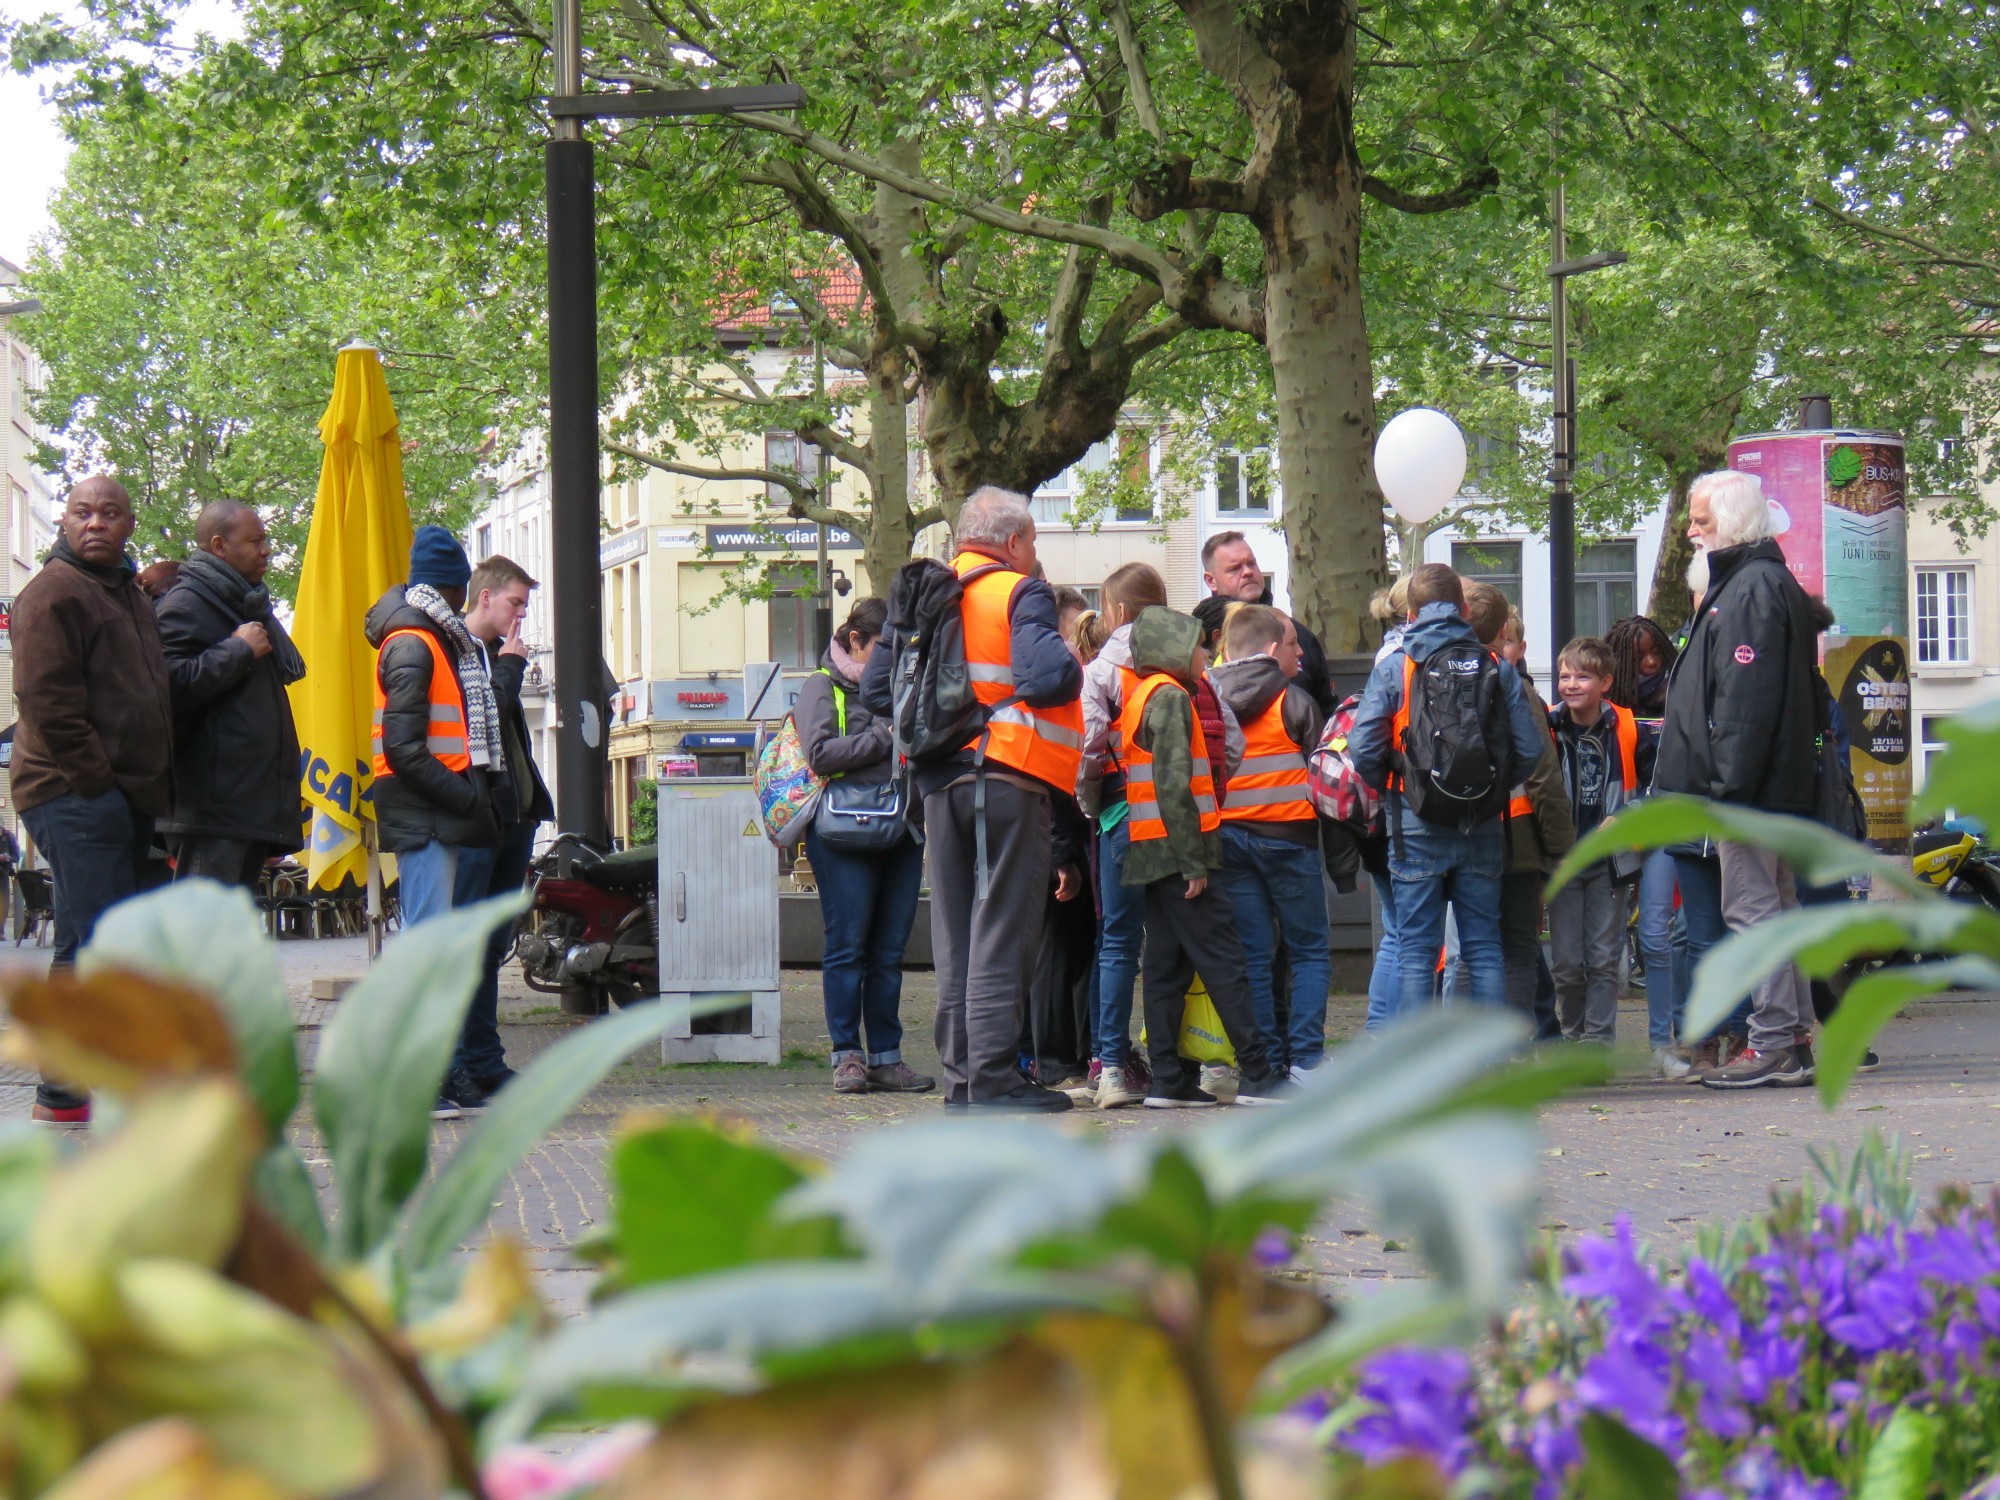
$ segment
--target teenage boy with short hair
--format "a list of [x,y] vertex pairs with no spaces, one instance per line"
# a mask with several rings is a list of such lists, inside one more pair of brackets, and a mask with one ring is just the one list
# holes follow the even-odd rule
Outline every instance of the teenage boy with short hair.
[[[1550,715],[1578,840],[1609,819],[1651,781],[1657,738],[1629,713],[1606,700],[1615,672],[1615,658],[1607,642],[1584,636],[1565,645],[1557,661],[1557,690],[1562,704]],[[1614,1040],[1625,905],[1619,887],[1637,875],[1640,855],[1626,851],[1591,865],[1555,895],[1549,912],[1560,1021],[1565,1039],[1609,1044]]]
[[1516,767],[1532,767],[1548,734],[1529,703],[1516,670],[1483,651],[1466,616],[1466,599],[1460,577],[1443,564],[1424,564],[1410,575],[1408,627],[1400,644],[1377,663],[1367,684],[1348,746],[1353,765],[1368,784],[1388,790],[1384,814],[1390,825],[1390,857],[1397,920],[1402,1013],[1411,1013],[1429,1001],[1448,903],[1454,911],[1474,1003],[1504,1004],[1505,984],[1500,944],[1500,881],[1505,858],[1499,806],[1488,816],[1466,815],[1448,822],[1421,818],[1401,789],[1406,767],[1406,679],[1413,682],[1434,662],[1490,660],[1504,725],[1486,751],[1501,758],[1499,787],[1512,787]]
[[[1543,894],[1546,878],[1574,844],[1573,821],[1552,731],[1547,733],[1534,766],[1513,789],[1503,823],[1505,863],[1501,880],[1500,935],[1507,1002],[1534,1022],[1538,1041],[1560,1037],[1552,986],[1545,998],[1540,985]],[[1520,619],[1499,589],[1480,581],[1466,584],[1468,618],[1480,640],[1506,661],[1519,662],[1505,647],[1510,633],[1518,644]],[[1547,709],[1525,675],[1521,685],[1534,713],[1546,723]]]
[[1133,664],[1118,719],[1127,789],[1129,838],[1123,882],[1145,888],[1146,930],[1142,998],[1153,1077],[1147,1108],[1213,1107],[1218,1098],[1200,1087],[1177,1051],[1186,992],[1199,971],[1235,1054],[1241,1077],[1237,1103],[1270,1103],[1286,1082],[1269,1059],[1255,1020],[1233,909],[1212,879],[1224,863],[1207,741],[1190,696],[1204,665],[1199,621],[1159,605],[1142,609],[1129,635]]

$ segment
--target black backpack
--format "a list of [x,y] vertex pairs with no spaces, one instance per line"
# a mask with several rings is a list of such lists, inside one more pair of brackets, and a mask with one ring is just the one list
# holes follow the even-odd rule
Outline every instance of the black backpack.
[[901,567],[893,579],[888,598],[888,622],[897,634],[896,658],[892,670],[893,730],[897,751],[915,762],[946,759],[965,749],[986,725],[987,713],[976,697],[964,647],[962,604],[965,584],[1001,568],[999,563],[982,564],[961,577],[953,568],[933,559],[917,559]]
[[1817,776],[1815,820],[1854,841],[1867,843],[1868,827],[1866,811],[1854,781],[1849,760],[1833,730],[1834,699],[1823,677],[1815,671]]
[[1423,820],[1466,830],[1505,811],[1514,781],[1508,706],[1495,657],[1476,643],[1446,645],[1420,664],[1410,657],[1404,678],[1409,722],[1400,753],[1405,803]]

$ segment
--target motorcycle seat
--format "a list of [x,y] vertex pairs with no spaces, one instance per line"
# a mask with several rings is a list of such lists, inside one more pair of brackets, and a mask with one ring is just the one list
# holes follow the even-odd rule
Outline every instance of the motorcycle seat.
[[658,883],[658,859],[656,846],[645,845],[615,854],[578,870],[577,875],[588,883],[600,889],[623,893],[637,892],[654,886]]

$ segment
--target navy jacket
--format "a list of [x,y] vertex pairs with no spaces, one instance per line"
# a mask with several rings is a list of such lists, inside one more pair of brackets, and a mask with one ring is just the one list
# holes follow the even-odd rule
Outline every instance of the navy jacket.
[[[1405,656],[1422,663],[1445,646],[1478,643],[1472,628],[1457,607],[1443,601],[1423,605],[1416,620],[1405,629],[1400,647],[1386,653],[1373,669],[1361,700],[1349,742],[1349,756],[1356,770],[1369,785],[1384,789],[1396,763],[1390,740],[1391,721],[1402,705]],[[1510,663],[1498,662],[1501,685],[1508,705],[1514,762],[1519,774],[1510,774],[1510,783],[1535,765],[1547,740],[1547,727],[1524,691],[1520,677]],[[1405,836],[1437,826],[1420,819],[1398,800]],[[1500,820],[1497,813],[1489,825],[1497,832]]]

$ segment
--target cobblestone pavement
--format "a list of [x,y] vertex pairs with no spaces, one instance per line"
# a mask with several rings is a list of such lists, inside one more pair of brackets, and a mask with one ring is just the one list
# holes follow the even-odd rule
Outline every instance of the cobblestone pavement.
[[[1629,1055],[1632,1076],[1546,1108],[1544,1223],[1556,1231],[1596,1232],[1628,1212],[1642,1235],[1662,1244],[1682,1244],[1701,1223],[1743,1216],[1816,1176],[1809,1151],[1851,1150],[1870,1127],[1898,1136],[1913,1154],[1916,1179],[1927,1193],[1947,1181],[1991,1189],[2000,1171],[2000,996],[1964,995],[1918,1004],[1891,1024],[1878,1045],[1885,1065],[1856,1083],[1839,1109],[1829,1115],[1811,1090],[1760,1090],[1728,1094],[1638,1078],[1641,1053]],[[712,1064],[668,1069],[643,1053],[618,1070],[517,1170],[495,1207],[493,1224],[531,1247],[559,1306],[580,1307],[588,1273],[569,1259],[567,1248],[598,1225],[604,1212],[603,1161],[620,1117],[633,1110],[723,1114],[746,1122],[770,1141],[809,1155],[833,1158],[860,1132],[938,1113],[937,1095],[838,1097],[832,1093],[816,972],[788,972],[784,978],[781,1067]],[[1335,1282],[1421,1274],[1416,1256],[1390,1249],[1363,1210],[1335,1204],[1316,1238],[1322,1274]],[[286,942],[282,955],[308,1063],[332,1003],[308,998],[312,978],[360,972],[363,960],[357,941]],[[578,1023],[523,987],[510,969],[503,984],[503,1031],[513,1064],[520,1067]],[[920,1071],[936,1071],[929,1030],[935,989],[929,973],[912,973],[905,986],[906,1059]],[[1133,1111],[1074,1112],[1048,1128],[1090,1132],[1201,1128],[1202,1117]],[[32,1078],[0,1068],[0,1118],[24,1116],[32,1099]],[[1337,1039],[1358,1033],[1363,1000],[1335,997],[1328,1032]],[[1644,1037],[1644,1002],[1627,1002],[1620,1031],[1631,1040]],[[44,964],[47,950],[0,951],[0,968]],[[440,1124],[433,1156],[447,1155],[470,1122]],[[322,1178],[325,1162],[309,1129],[298,1138]]]

